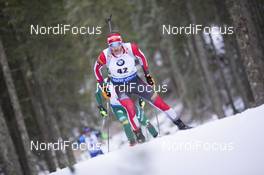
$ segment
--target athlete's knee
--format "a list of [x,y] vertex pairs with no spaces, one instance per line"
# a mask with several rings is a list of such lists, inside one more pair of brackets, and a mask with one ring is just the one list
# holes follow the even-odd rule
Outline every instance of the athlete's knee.
[[133,130],[135,131],[138,130],[139,124],[137,118],[135,116],[136,114],[135,110],[135,106],[132,100],[128,98],[120,100],[119,99],[120,102],[127,111],[128,115],[129,121]]
[[127,111],[130,116],[135,116],[136,114],[134,103],[131,99],[127,98],[125,99],[119,100],[122,105]]
[[129,124],[129,122],[127,118],[128,117],[123,116],[119,118],[120,123],[123,125],[125,125]]
[[164,101],[157,93],[153,93],[155,94],[152,96],[152,101],[155,106],[164,111],[167,110],[169,110],[171,107],[166,103]]

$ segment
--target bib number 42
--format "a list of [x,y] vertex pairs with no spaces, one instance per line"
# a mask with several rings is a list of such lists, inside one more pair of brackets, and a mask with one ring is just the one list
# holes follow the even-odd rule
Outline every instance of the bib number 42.
[[127,73],[128,72],[128,68],[126,67],[118,69],[117,68],[117,73],[122,74]]

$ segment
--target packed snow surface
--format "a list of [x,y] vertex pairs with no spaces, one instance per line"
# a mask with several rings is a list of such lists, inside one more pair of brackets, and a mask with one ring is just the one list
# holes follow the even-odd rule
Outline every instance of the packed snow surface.
[[[97,157],[79,163],[74,166],[76,175],[85,175],[89,174],[96,175],[169,175],[192,175],[196,174],[209,175],[263,175],[264,173],[264,126],[264,105],[247,110],[242,113],[219,120],[213,121],[189,130],[183,131],[179,131],[173,134],[153,139],[146,143],[137,145],[133,147],[128,146]],[[68,168],[65,168],[51,174],[54,175],[70,175],[72,174]]]

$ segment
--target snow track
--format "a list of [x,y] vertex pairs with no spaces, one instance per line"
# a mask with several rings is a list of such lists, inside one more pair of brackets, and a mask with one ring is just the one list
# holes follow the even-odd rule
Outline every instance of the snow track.
[[[197,174],[208,175],[250,175],[264,175],[264,139],[263,135],[264,131],[264,105],[247,110],[240,114],[225,118],[221,120],[213,121],[193,129],[184,131],[180,131],[174,134],[154,139],[144,144],[138,145],[134,147],[126,147],[92,159],[79,163],[75,165],[76,171],[76,175],[85,175],[89,174],[96,175],[156,175],[193,175]],[[51,174],[53,175],[71,175],[70,171],[66,168]]]

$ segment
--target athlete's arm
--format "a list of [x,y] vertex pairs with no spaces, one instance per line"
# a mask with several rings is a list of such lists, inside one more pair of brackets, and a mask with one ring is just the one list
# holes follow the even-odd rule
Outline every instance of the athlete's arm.
[[143,53],[140,50],[137,45],[133,43],[134,44],[131,44],[133,54],[139,59],[145,75],[146,79],[148,84],[152,86],[153,84],[154,86],[154,80],[150,74],[148,69],[148,65],[147,60]]
[[96,101],[98,105],[99,106],[103,106],[102,90],[101,89],[98,85],[97,88],[95,95]]
[[140,60],[140,63],[142,67],[145,74],[145,75],[149,74],[148,65],[147,59],[146,58],[142,51],[138,48],[137,44],[133,43],[132,42],[131,46],[133,54]]
[[99,110],[99,112],[101,116],[101,117],[105,118],[103,117],[107,117],[107,111],[103,105],[103,101],[102,94],[103,93],[101,89],[102,88],[98,86],[95,94],[96,99],[98,106],[97,106]]
[[103,52],[101,52],[96,62],[95,61],[94,71],[97,81],[100,85],[102,88],[103,84],[103,76],[101,70],[101,69],[106,63],[106,58]]

